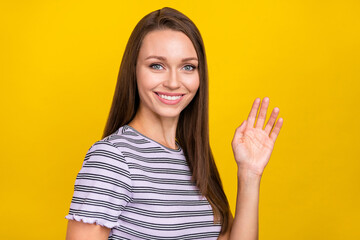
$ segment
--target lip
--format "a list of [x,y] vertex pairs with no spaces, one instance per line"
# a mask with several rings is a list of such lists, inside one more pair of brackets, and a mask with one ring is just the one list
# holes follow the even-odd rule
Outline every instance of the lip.
[[[168,105],[174,105],[180,102],[183,98],[185,94],[177,93],[170,93],[158,92],[154,92],[154,93],[161,102]],[[164,99],[159,96],[160,93],[160,95],[175,96],[182,96],[178,99],[174,100],[170,100]]]
[[154,92],[161,95],[172,96],[177,96],[184,95],[186,94],[180,93],[173,93],[159,92]]

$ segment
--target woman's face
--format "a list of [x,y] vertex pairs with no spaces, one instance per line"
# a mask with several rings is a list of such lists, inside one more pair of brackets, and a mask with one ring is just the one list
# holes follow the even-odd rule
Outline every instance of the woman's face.
[[191,101],[195,95],[199,87],[199,83],[198,60],[196,51],[190,39],[183,33],[179,31],[169,30],[156,30],[148,33],[144,38],[138,56],[136,68],[137,83],[140,100],[140,105],[139,110],[146,114],[153,114],[157,117],[178,117],[180,113]]

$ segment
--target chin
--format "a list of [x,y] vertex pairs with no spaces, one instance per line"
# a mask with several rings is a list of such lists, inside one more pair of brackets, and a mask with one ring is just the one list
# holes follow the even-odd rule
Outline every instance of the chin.
[[163,109],[165,110],[157,111],[156,113],[159,117],[166,118],[178,118],[180,115],[181,111],[177,110],[169,110]]

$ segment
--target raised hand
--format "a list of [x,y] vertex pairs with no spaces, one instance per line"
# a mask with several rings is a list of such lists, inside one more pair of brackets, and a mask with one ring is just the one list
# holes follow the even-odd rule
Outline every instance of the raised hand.
[[283,119],[279,118],[275,125],[275,122],[279,113],[279,108],[274,108],[268,121],[264,129],[263,128],[266,118],[267,110],[269,103],[269,98],[265,97],[262,102],[260,111],[255,126],[254,126],[261,99],[256,97],[248,117],[236,130],[232,143],[232,147],[235,159],[239,169],[245,170],[255,174],[261,176],[270,158],[277,137],[283,124]]

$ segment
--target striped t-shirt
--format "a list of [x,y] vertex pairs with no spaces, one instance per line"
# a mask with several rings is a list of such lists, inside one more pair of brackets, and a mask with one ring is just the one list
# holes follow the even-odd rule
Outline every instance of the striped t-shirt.
[[114,133],[105,138],[94,143],[86,154],[83,164],[75,180],[74,192],[71,203],[69,213],[65,218],[90,223],[95,223],[112,229],[108,239],[152,239],[156,240],[169,239],[217,239],[221,228],[220,224],[214,224],[212,208],[206,198],[201,195],[198,189],[191,180],[191,172],[186,161],[183,151],[179,145],[177,150],[168,148],[153,140],[143,135],[128,125],[124,125]]

